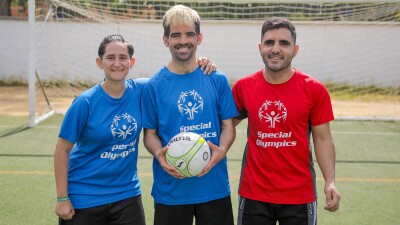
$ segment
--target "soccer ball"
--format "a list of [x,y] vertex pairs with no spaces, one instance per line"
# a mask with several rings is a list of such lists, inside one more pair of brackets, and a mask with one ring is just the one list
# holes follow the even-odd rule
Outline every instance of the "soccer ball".
[[168,144],[168,150],[166,154],[166,159],[169,164],[173,166],[180,171],[182,175],[186,177],[190,177],[197,176],[203,169],[207,165],[210,160],[211,152],[209,147],[207,143],[204,138],[197,134],[192,132],[183,132],[178,134],[171,138]]

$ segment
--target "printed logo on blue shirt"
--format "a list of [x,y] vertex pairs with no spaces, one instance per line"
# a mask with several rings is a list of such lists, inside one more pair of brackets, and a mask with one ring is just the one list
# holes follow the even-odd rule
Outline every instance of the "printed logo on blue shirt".
[[114,138],[114,139],[119,138],[123,140],[125,140],[129,134],[130,135],[135,134],[137,131],[137,120],[127,113],[123,113],[125,114],[115,116],[111,125],[111,132]]
[[[115,116],[110,127],[112,135],[114,139],[118,139],[120,141],[126,140],[129,136],[136,135],[137,130],[138,126],[136,119],[127,113],[123,113],[125,114]],[[135,147],[136,139],[130,143],[126,144],[117,144],[112,146],[109,151],[104,152],[99,156],[102,158],[106,158],[112,160],[119,158],[125,158],[131,153],[136,151]]]
[[[193,89],[188,91],[183,91],[179,96],[177,104],[179,111],[183,116],[187,116],[187,120],[194,120],[196,116],[200,116],[202,114],[204,107],[204,101],[201,95],[197,91]],[[207,122],[204,122],[197,124],[186,125],[188,126],[182,125],[180,128],[180,132],[184,132],[189,131],[194,132],[200,135],[204,138],[214,138],[218,136],[214,129],[211,121]],[[210,117],[206,117],[205,119]]]
[[202,113],[204,105],[204,103],[203,99],[200,95],[199,93],[194,90],[188,90],[190,91],[181,92],[177,104],[179,111],[182,115],[188,115],[188,120],[192,120],[194,119],[196,114],[201,113]]

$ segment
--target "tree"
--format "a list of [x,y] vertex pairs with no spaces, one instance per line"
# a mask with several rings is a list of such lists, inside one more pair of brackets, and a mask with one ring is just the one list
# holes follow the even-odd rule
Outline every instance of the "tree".
[[14,0],[0,0],[0,16],[11,16],[11,2]]

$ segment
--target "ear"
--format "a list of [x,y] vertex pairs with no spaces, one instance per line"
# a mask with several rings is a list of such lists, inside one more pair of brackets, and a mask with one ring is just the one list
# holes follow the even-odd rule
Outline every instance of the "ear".
[[103,69],[103,67],[101,63],[102,63],[102,60],[100,58],[96,58],[96,62],[97,66],[101,69]]
[[294,48],[294,56],[292,57],[296,57],[297,54],[299,49],[299,46],[296,44]]
[[200,33],[197,38],[197,45],[200,45],[202,43],[203,37],[202,33]]
[[165,46],[168,47],[169,47],[169,43],[168,38],[163,35],[163,41]]
[[132,57],[130,61],[130,70],[132,68],[135,63],[135,58]]

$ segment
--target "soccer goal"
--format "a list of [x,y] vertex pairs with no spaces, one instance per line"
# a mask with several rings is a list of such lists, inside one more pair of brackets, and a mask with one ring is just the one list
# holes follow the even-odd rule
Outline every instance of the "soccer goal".
[[[400,48],[398,42],[400,35],[400,3],[396,0],[373,1],[365,0],[335,0],[290,1],[280,0],[275,1],[237,0],[203,1],[186,0],[182,1],[78,0],[29,0],[35,4],[35,16],[29,19],[33,39],[29,41],[31,49],[29,77],[30,97],[35,98],[35,88],[40,88],[39,81],[44,84],[43,93],[46,93],[46,87],[67,85],[87,87],[102,80],[103,73],[97,68],[95,61],[98,46],[103,37],[113,33],[120,33],[134,44],[136,63],[130,76],[137,77],[149,77],[169,61],[169,54],[162,42],[162,15],[172,6],[179,3],[187,5],[198,11],[202,19],[201,28],[205,39],[198,50],[198,56],[205,56],[215,61],[219,69],[226,73],[232,84],[239,78],[261,69],[263,65],[257,46],[260,41],[261,26],[264,19],[274,15],[291,19],[295,23],[298,33],[299,55],[294,59],[293,66],[324,82],[332,97],[336,119],[400,120]],[[38,113],[34,104],[30,106],[31,127],[38,122]],[[52,97],[43,99],[51,105]]]

